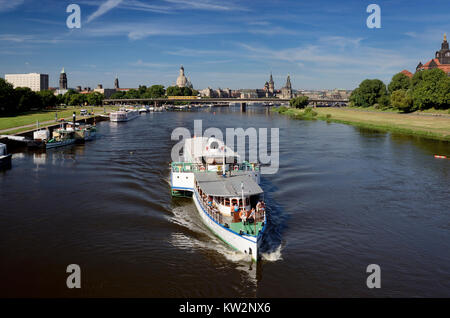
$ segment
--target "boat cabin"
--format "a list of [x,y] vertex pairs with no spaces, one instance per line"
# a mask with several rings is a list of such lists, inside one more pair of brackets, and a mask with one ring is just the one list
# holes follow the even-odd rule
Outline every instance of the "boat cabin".
[[256,235],[263,226],[265,218],[265,211],[264,204],[260,197],[263,191],[257,183],[247,174],[243,173],[226,177],[216,174],[194,173],[195,177],[195,185],[194,194],[208,214],[217,222],[224,225],[237,232],[241,232],[252,235]]

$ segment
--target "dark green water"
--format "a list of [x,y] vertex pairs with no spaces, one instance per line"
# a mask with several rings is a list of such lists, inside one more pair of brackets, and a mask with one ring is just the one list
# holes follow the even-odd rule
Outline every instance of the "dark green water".
[[[149,114],[120,125],[102,121],[98,126],[99,138],[93,142],[52,150],[42,154],[30,152],[14,154],[12,169],[0,174],[0,279],[2,286],[0,296],[53,297],[219,297],[223,296],[264,297],[313,297],[450,296],[450,160],[435,160],[434,154],[450,154],[449,143],[359,129],[351,126],[315,121],[297,121],[250,107],[247,113],[240,113],[238,109],[216,109],[198,112],[170,112]],[[171,199],[168,181],[172,130],[176,127],[193,128],[194,119],[203,119],[203,127],[280,128],[280,168],[278,174],[263,176],[262,183],[271,217],[266,244],[270,249],[256,267],[212,235],[201,222],[192,202],[187,199]],[[66,266],[73,263],[81,265],[82,287],[79,291],[66,288]],[[371,290],[366,287],[366,266],[373,263],[381,266],[381,289]]]

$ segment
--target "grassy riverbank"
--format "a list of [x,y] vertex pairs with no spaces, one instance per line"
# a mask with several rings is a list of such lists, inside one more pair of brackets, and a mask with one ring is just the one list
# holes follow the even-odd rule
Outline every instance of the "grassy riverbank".
[[[58,120],[59,119],[63,118],[71,121],[73,112],[75,111],[78,118],[85,118],[80,116],[80,110],[85,109],[90,112],[93,110],[95,114],[99,115],[104,113],[104,107],[87,107],[83,108],[79,107],[69,107],[65,109],[51,110],[44,110],[24,113],[14,116],[0,117],[0,134],[13,134],[31,129],[36,126],[37,121],[39,121],[41,127],[45,127],[55,123],[55,113],[57,113]],[[106,107],[106,113],[108,113],[114,108]]]
[[317,119],[340,123],[348,124],[360,127],[405,134],[421,136],[427,138],[450,141],[450,117],[446,116],[436,116],[416,114],[404,114],[392,112],[374,111],[369,111],[352,108],[332,108],[328,107],[311,109],[309,108],[305,110],[279,107],[280,108],[273,108],[273,111],[298,119]]

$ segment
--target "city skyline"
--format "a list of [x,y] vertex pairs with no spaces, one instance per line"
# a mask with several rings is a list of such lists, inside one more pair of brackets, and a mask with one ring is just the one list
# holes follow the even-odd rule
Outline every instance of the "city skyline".
[[209,88],[262,88],[272,71],[276,89],[281,89],[289,73],[294,89],[354,89],[363,78],[378,78],[386,82],[396,73],[404,69],[414,70],[418,62],[430,60],[442,40],[442,35],[450,30],[450,24],[444,12],[450,8],[450,3],[440,0],[432,6],[422,3],[377,1],[381,8],[382,29],[370,29],[365,25],[367,4],[357,0],[332,5],[319,0],[315,5],[293,1],[270,1],[260,2],[170,0],[160,1],[113,0],[91,1],[78,1],[82,11],[82,28],[69,30],[66,25],[66,8],[72,1],[46,1],[17,0],[5,2],[0,0],[0,43],[0,76],[10,73],[49,73],[50,86],[57,87],[61,68],[65,68],[69,78],[69,86],[96,87],[98,83],[108,88],[113,86],[117,74],[123,87],[158,84],[174,86],[180,64],[185,66],[188,76],[196,89]]

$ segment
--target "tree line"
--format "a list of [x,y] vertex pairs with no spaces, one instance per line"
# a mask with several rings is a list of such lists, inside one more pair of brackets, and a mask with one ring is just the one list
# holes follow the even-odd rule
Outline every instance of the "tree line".
[[12,84],[1,78],[0,79],[0,115],[13,115],[26,112],[32,110],[39,110],[60,105],[80,106],[88,104],[91,105],[101,105],[104,97],[103,95],[97,92],[93,92],[88,94],[80,94],[74,90],[70,90],[63,95],[54,95],[54,92],[50,90],[35,92],[29,88],[23,87],[18,87],[14,89]]
[[[97,106],[102,104],[104,98],[103,94],[96,92],[86,94],[82,94],[72,89],[68,90],[64,95],[54,95],[54,92],[50,90],[35,92],[28,88],[19,87],[14,89],[12,85],[0,77],[0,115],[13,115],[26,112],[32,110],[40,110],[45,108],[49,108],[61,105],[77,106],[90,105]],[[131,89],[127,91],[117,91],[109,97],[112,99],[129,99],[152,98],[160,98],[166,96],[197,96],[199,91],[186,87],[181,88],[177,86],[171,86],[166,89],[161,85],[155,85],[148,87],[143,85],[136,89]]]
[[166,96],[197,96],[199,91],[186,87],[171,86],[166,89],[161,85],[154,85],[150,87],[143,85],[136,89],[131,89],[127,91],[117,91],[109,97],[112,99],[135,99],[156,98],[160,98]]
[[450,77],[442,70],[436,68],[416,72],[412,78],[409,77],[402,73],[395,74],[387,87],[380,79],[366,79],[353,91],[350,97],[350,105],[360,107],[369,107],[373,106],[380,109],[396,109],[405,112],[411,112],[419,110],[424,110],[432,108],[439,109],[450,109]]

